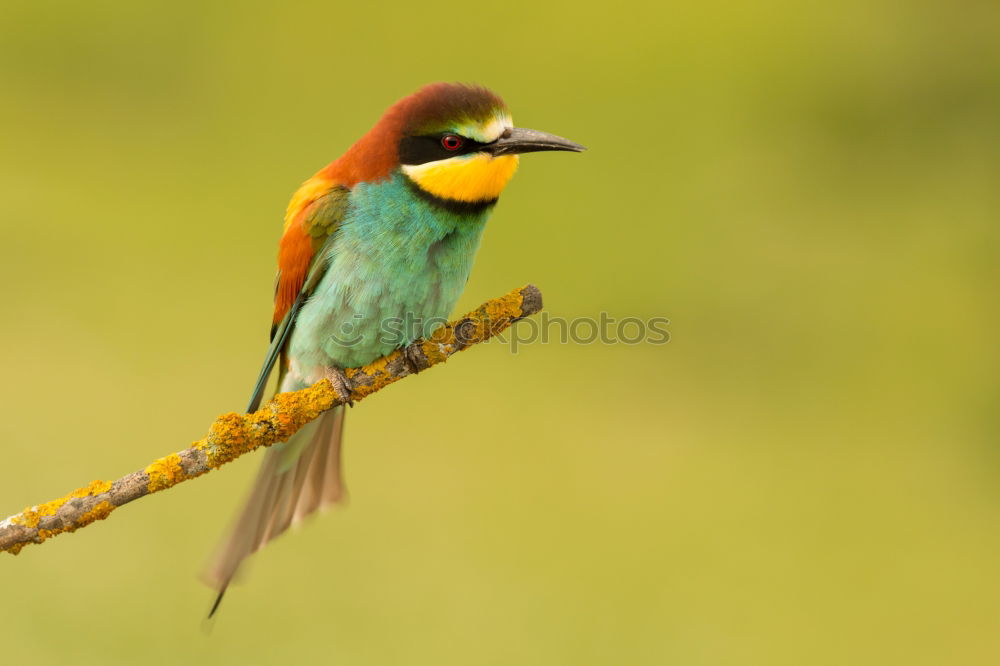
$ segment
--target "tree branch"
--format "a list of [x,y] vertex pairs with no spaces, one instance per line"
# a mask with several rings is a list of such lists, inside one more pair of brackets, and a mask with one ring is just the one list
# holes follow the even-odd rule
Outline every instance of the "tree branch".
[[405,377],[443,362],[456,353],[498,334],[519,319],[540,312],[542,305],[541,292],[531,284],[485,303],[462,318],[436,329],[429,339],[416,340],[404,351],[397,350],[366,366],[345,370],[350,397],[342,398],[326,378],[309,387],[295,392],[278,394],[258,411],[250,414],[227,413],[219,417],[212,425],[207,436],[186,449],[159,459],[146,467],[113,482],[97,480],[58,499],[31,507],[0,522],[0,550],[16,554],[27,544],[40,543],[61,533],[73,531],[108,517],[114,509],[143,496],[169,488],[183,481],[197,477],[256,449],[286,440],[302,427],[325,411],[348,400],[358,401]]

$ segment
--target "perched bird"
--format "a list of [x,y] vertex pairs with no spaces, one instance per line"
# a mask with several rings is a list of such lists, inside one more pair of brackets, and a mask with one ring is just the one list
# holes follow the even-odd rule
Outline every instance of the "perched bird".
[[[486,221],[518,164],[519,154],[540,151],[582,151],[583,146],[551,134],[513,127],[508,108],[499,96],[482,87],[436,82],[392,105],[374,127],[340,157],[307,180],[292,197],[286,212],[279,253],[271,343],[247,410],[258,409],[269,377],[277,364],[279,391],[297,391],[327,376],[343,392],[343,368],[364,365],[427,334],[450,314],[467,281]],[[309,514],[345,497],[341,468],[341,441],[345,409],[338,406],[268,451],[246,505],[205,575],[219,593],[211,612],[215,612],[228,585],[244,559]]]

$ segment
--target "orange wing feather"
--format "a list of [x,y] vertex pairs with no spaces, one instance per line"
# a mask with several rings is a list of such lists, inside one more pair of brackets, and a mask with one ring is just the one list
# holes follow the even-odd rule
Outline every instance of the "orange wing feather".
[[[275,294],[275,306],[272,324],[277,326],[292,307],[305,281],[316,250],[322,244],[315,234],[311,233],[312,214],[315,210],[318,201],[338,187],[338,182],[318,174],[301,185],[292,198],[286,212],[284,233],[279,244],[278,263],[278,276]],[[333,232],[332,228],[325,231]]]

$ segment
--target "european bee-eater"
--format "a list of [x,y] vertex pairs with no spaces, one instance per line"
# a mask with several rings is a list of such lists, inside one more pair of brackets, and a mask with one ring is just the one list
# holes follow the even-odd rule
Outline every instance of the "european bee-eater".
[[[518,165],[519,154],[540,151],[581,151],[584,147],[555,135],[513,127],[509,110],[499,96],[482,87],[437,82],[393,104],[373,128],[337,159],[301,185],[288,204],[280,243],[271,343],[248,407],[249,412],[258,409],[269,377],[277,363],[279,391],[295,391],[326,377],[343,389],[341,368],[364,365],[427,334],[450,314],[466,283],[487,218]],[[242,561],[304,517],[345,497],[341,471],[341,440],[345,409],[338,406],[268,451],[247,503],[206,575],[219,592],[213,612]]]

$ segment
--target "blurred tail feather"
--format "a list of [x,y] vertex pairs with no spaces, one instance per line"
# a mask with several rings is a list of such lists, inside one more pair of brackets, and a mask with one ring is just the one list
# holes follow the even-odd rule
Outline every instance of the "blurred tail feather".
[[228,537],[221,545],[202,577],[220,592],[209,615],[215,613],[229,584],[237,573],[244,559],[315,511],[345,499],[345,490],[342,477],[341,446],[345,409],[341,405],[331,410],[298,432],[287,442],[268,451],[247,501]]

